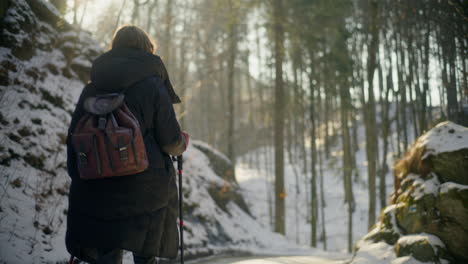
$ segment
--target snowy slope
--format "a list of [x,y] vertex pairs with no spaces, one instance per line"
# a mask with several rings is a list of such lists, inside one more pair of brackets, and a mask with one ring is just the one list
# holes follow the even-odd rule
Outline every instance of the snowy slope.
[[[84,84],[79,76],[89,68],[90,62],[102,50],[87,32],[78,32],[69,27],[58,29],[50,22],[55,20],[57,13],[49,4],[41,5],[42,1],[35,1],[36,8],[43,8],[41,15],[50,14],[50,20],[40,20],[25,0],[10,1],[10,5],[3,22],[1,34],[4,41],[0,50],[1,72],[0,95],[0,200],[0,263],[37,263],[64,260],[66,253],[64,245],[64,229],[67,210],[67,196],[69,181],[65,167],[65,143],[66,131],[75,102]],[[75,60],[85,61],[88,65],[83,65]]]

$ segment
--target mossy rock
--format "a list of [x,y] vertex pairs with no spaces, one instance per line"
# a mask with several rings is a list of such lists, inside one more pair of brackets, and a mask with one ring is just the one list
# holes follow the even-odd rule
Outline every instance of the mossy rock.
[[395,246],[395,249],[397,257],[408,256],[412,256],[418,260],[425,262],[430,262],[428,261],[434,262],[437,258],[436,254],[433,249],[432,247],[427,240],[422,240],[424,241],[418,241],[412,244],[408,244],[402,245],[401,244],[397,242]]
[[439,220],[438,212],[434,210],[434,205],[437,197],[431,194],[427,194],[416,200],[413,196],[409,195],[402,195],[399,197],[400,203],[403,205],[396,209],[396,214],[397,222],[406,233],[417,233],[424,232],[425,228],[430,224],[434,222],[438,222]]
[[[443,217],[449,218],[453,221],[461,225],[464,230],[468,231],[468,189],[461,189],[454,187],[456,188],[447,188],[447,190],[439,193],[438,198],[435,205],[438,210]],[[468,245],[468,241],[466,244]]]
[[445,247],[441,241],[436,237],[432,235],[428,234],[417,234],[419,235],[404,236],[399,239],[395,245],[395,252],[398,257],[411,256],[416,259],[423,262],[440,263],[440,260],[450,258]]
[[[431,194],[427,194],[416,200],[410,191],[404,193],[397,198],[401,205],[396,208],[396,216],[398,224],[406,234],[411,234],[424,232],[436,235],[444,242],[450,254],[463,263],[468,261],[468,228],[466,224],[468,221],[468,189],[464,189],[462,185],[451,184],[455,186],[462,186],[462,188],[448,188],[444,191],[440,192],[435,196]],[[414,187],[413,192],[419,187]],[[443,184],[441,189],[444,189]],[[446,186],[450,183],[446,183]]]
[[193,141],[192,144],[193,146],[205,154],[209,161],[210,166],[217,175],[226,180],[230,182],[236,182],[234,172],[234,167],[231,161],[225,156],[221,153],[211,148],[203,142]]
[[445,244],[450,256],[456,259],[456,263],[468,263],[468,245],[467,241],[468,236],[468,232],[461,228],[461,226],[453,222],[452,223],[449,219],[445,219],[440,221],[437,225],[430,225],[426,228],[427,232],[435,235],[439,237]]
[[440,221],[436,224],[428,226],[428,232],[435,234],[442,239],[451,253],[459,260],[463,263],[468,263],[468,225],[467,227],[468,219],[468,189],[449,188],[448,191],[440,192],[434,205],[440,215]]
[[227,208],[227,204],[231,201],[238,205],[243,211],[250,215],[252,215],[245,201],[240,193],[235,189],[231,186],[221,186],[214,183],[208,188],[208,192],[214,201],[217,205],[219,207],[224,211],[230,215],[230,213]]
[[372,233],[365,237],[365,240],[370,240],[376,243],[384,241],[386,243],[390,245],[392,245],[396,243],[400,236],[395,232],[391,229],[379,228],[377,232]]
[[432,171],[437,174],[441,182],[453,182],[465,185],[468,185],[468,149],[462,149],[462,150],[451,152],[441,153],[435,156],[430,156],[429,158],[432,165]]
[[376,225],[375,229],[363,238],[366,240],[371,240],[374,242],[379,242],[383,241],[388,244],[392,245],[396,243],[400,236],[396,230],[399,230],[398,226],[395,226],[396,222],[396,217],[395,213],[398,206],[396,205],[392,205],[394,206],[388,207],[384,210],[380,216],[380,221]]

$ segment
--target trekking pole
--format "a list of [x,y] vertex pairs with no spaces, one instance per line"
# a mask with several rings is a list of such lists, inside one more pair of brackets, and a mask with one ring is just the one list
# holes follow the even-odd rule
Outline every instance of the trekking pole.
[[183,218],[183,204],[182,183],[183,163],[182,155],[178,156],[177,157],[177,165],[179,177],[178,176],[179,190],[179,220],[180,240],[180,250],[181,254],[180,259],[182,264],[184,263],[184,250],[183,229],[184,225]]

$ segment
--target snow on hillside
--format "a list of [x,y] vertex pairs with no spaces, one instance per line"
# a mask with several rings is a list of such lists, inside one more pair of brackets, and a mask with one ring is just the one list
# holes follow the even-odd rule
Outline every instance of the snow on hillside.
[[[42,263],[48,261],[61,261],[65,259],[64,230],[67,211],[67,199],[69,179],[66,174],[65,145],[66,132],[75,103],[85,82],[80,78],[87,69],[78,67],[70,59],[76,57],[89,62],[101,52],[99,45],[93,40],[87,32],[78,32],[69,27],[65,27],[58,31],[50,21],[39,19],[25,0],[9,1],[10,8],[6,12],[1,33],[3,40],[0,49],[0,103],[0,226],[0,263]],[[48,14],[50,19],[55,21],[56,10],[41,1],[35,1],[36,7],[41,8],[43,17]]]

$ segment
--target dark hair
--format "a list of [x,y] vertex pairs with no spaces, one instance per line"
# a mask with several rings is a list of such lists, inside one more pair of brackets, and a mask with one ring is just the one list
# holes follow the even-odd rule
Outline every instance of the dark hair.
[[132,25],[127,25],[119,28],[114,35],[111,46],[111,49],[122,47],[139,49],[145,51],[149,53],[153,53],[155,48],[153,42],[144,30]]

